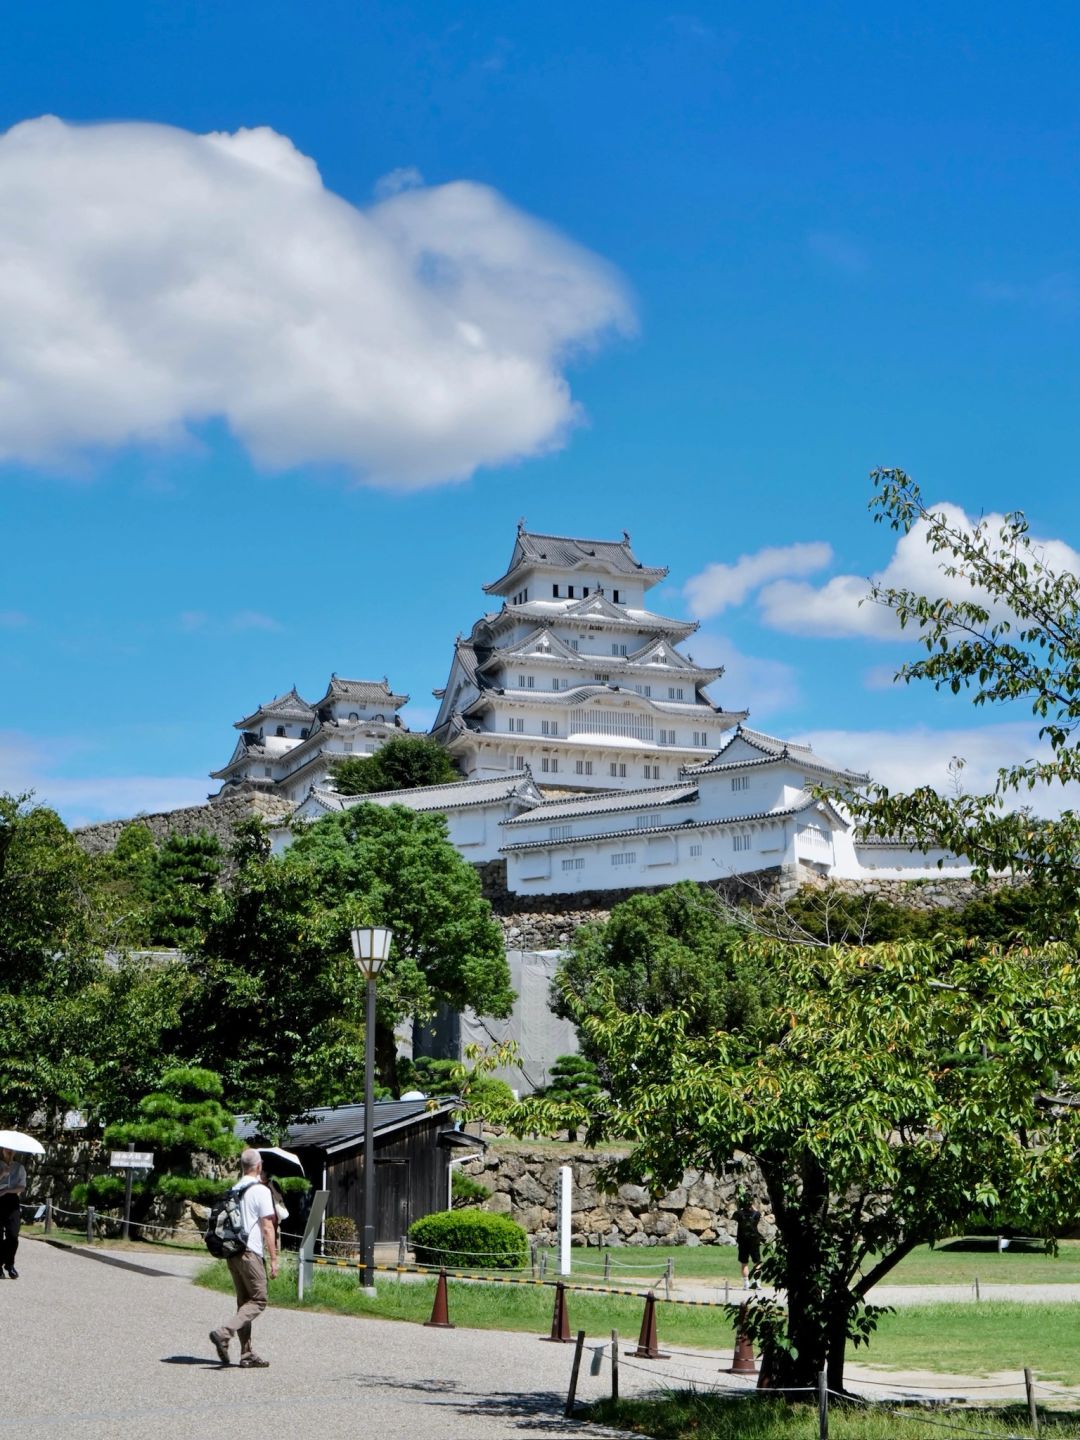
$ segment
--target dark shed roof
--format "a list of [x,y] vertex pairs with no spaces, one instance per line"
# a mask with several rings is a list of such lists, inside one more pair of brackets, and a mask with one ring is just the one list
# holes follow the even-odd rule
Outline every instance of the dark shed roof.
[[[330,1154],[349,1149],[363,1142],[365,1129],[365,1107],[362,1103],[335,1107],[318,1107],[309,1112],[311,1119],[289,1127],[285,1144],[288,1149],[315,1149]],[[461,1104],[456,1100],[443,1099],[431,1106],[428,1100],[378,1101],[374,1104],[375,1119],[374,1134],[376,1138],[406,1127],[415,1122],[449,1116]],[[259,1137],[259,1129],[249,1117],[238,1117],[234,1133],[247,1142]]]

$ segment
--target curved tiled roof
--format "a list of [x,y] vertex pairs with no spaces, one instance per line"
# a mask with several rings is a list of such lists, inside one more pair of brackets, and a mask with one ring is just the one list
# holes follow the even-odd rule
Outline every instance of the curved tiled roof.
[[386,676],[381,681],[341,679],[334,673],[323,697],[315,703],[317,708],[336,700],[355,702],[362,705],[385,705],[395,710],[408,703],[410,696],[391,692]]
[[522,570],[537,567],[563,570],[586,566],[618,575],[634,576],[654,583],[668,574],[667,567],[645,567],[633,554],[628,533],[624,531],[622,541],[598,540],[533,533],[519,526],[510,563],[504,576],[482,587],[487,594],[502,594],[516,583],[513,577]]
[[311,720],[314,715],[314,708],[299,695],[294,686],[287,692],[258,707],[256,711],[236,722],[234,728],[251,730],[258,719],[265,716],[280,720],[284,719]]

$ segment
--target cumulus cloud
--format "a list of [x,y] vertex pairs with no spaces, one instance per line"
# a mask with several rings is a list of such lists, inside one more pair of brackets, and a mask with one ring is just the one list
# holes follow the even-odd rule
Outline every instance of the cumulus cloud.
[[823,542],[808,542],[782,547],[767,547],[748,555],[741,556],[734,564],[714,563],[688,581],[684,587],[691,613],[698,619],[707,618],[730,606],[742,603],[752,591],[779,577],[803,576],[823,568],[831,562],[833,554],[830,546]]
[[[894,730],[853,731],[838,729],[811,731],[795,738],[810,744],[816,752],[857,772],[867,773],[894,792],[907,791],[927,784],[945,795],[953,793],[957,782],[966,793],[977,794],[992,792],[999,769],[1034,759],[1050,759],[1050,744],[1039,741],[1031,726],[1020,721],[986,726],[936,730],[923,726]],[[1080,785],[1043,787],[1024,793],[1021,802],[1047,817],[1080,805]],[[955,780],[949,769],[955,756],[966,762]]]
[[801,701],[801,691],[797,671],[788,663],[743,653],[725,637],[700,631],[693,639],[693,654],[695,662],[709,667],[724,666],[724,675],[708,688],[712,698],[729,710],[751,709],[754,722],[791,708]]
[[370,208],[356,208],[324,188],[315,163],[270,128],[200,136],[161,125],[134,123],[77,127],[48,116],[18,125],[0,139],[0,460],[47,464],[131,443],[169,443],[208,418],[223,418],[260,465],[342,464],[370,483],[403,490],[467,477],[481,466],[503,463],[556,447],[579,417],[564,371],[568,357],[633,324],[632,308],[619,277],[602,260],[512,206],[491,188],[464,181],[425,188],[412,170],[394,172]]
[[[820,587],[784,578],[762,588],[758,598],[763,620],[773,628],[789,633],[822,637],[858,636],[863,638],[900,639],[903,633],[888,607],[865,601],[874,580],[887,588],[908,589],[927,596],[982,601],[999,617],[1004,611],[989,605],[988,597],[961,578],[944,575],[949,556],[935,555],[926,541],[928,524],[921,520],[906,534],[900,536],[888,564],[871,579],[846,574],[833,577]],[[1080,555],[1063,541],[1031,538],[1052,569],[1080,573]],[[974,523],[961,508],[945,501],[929,508],[945,517],[951,528],[970,531]],[[1004,516],[994,513],[983,517],[992,535],[1004,522]]]
[[209,787],[206,777],[122,775],[72,778],[56,771],[84,748],[80,741],[62,739],[46,742],[19,732],[0,732],[0,792],[19,794],[33,792],[34,801],[55,808],[70,827],[106,819],[121,818],[205,803]]

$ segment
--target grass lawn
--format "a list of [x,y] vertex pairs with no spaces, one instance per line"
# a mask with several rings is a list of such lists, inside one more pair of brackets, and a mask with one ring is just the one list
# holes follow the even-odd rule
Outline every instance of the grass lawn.
[[[613,1405],[610,1401],[591,1406],[590,1419],[661,1440],[816,1440],[819,1435],[817,1409],[808,1405],[792,1405],[779,1399],[733,1398],[678,1390],[656,1399],[625,1400]],[[946,1416],[922,1411],[906,1413],[892,1409],[870,1410],[865,1407],[832,1404],[829,1415],[829,1440],[926,1440],[935,1435],[946,1437],[952,1434],[1010,1437],[1031,1434],[1027,1408],[949,1411]],[[1059,1440],[1080,1435],[1080,1413],[1040,1414],[1042,1433]]]
[[[899,1263],[883,1283],[891,1285],[940,1284],[971,1284],[977,1277],[981,1284],[1047,1284],[1080,1283],[1080,1241],[1062,1241],[1057,1256],[1047,1254],[1039,1242],[1012,1242],[1009,1250],[998,1253],[995,1238],[949,1238],[935,1247],[921,1246]],[[734,1245],[704,1245],[698,1246],[615,1247],[609,1250],[576,1247],[571,1253],[573,1273],[585,1279],[603,1277],[605,1255],[611,1256],[611,1284],[636,1284],[640,1279],[661,1278],[667,1258],[673,1258],[675,1279],[688,1278],[738,1282],[741,1274]]]
[[[906,1308],[884,1317],[870,1346],[849,1351],[849,1359],[882,1367],[982,1375],[1031,1367],[1040,1379],[1080,1384],[1080,1350],[1075,1339],[1080,1320],[1080,1305],[1029,1305],[1001,1302],[970,1303]],[[552,1286],[487,1285],[449,1281],[449,1318],[460,1327],[527,1331],[540,1335],[549,1333],[555,1294]],[[377,1297],[365,1296],[357,1283],[355,1272],[316,1269],[313,1287],[303,1305],[341,1313],[423,1323],[431,1316],[435,1279],[413,1283],[380,1278]],[[656,1313],[659,1343],[726,1351],[733,1344],[732,1325],[724,1309],[687,1307],[658,1301]],[[630,1342],[637,1338],[643,1313],[642,1301],[630,1297],[572,1292],[566,1296],[570,1331],[584,1328],[590,1337],[606,1337],[613,1327]],[[295,1269],[290,1265],[269,1287],[272,1304],[297,1307]],[[211,1262],[198,1280],[208,1287],[228,1293],[232,1288],[224,1262]]]
[[[135,1239],[124,1241],[119,1238],[104,1238],[97,1236],[92,1247],[147,1254],[167,1250],[179,1250],[189,1253],[207,1253],[201,1236],[195,1236],[190,1244],[175,1240],[164,1241]],[[54,1224],[47,1238],[87,1247],[86,1227],[80,1229],[66,1228]],[[42,1224],[23,1224],[21,1232],[24,1239],[46,1238]],[[138,1234],[137,1227],[132,1223],[132,1232]]]

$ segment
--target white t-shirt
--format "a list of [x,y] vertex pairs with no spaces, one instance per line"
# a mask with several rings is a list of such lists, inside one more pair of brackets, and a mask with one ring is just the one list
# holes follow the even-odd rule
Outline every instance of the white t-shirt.
[[253,1178],[246,1178],[235,1187],[241,1191],[241,1205],[243,1221],[247,1237],[247,1248],[261,1257],[264,1253],[264,1241],[260,1220],[265,1217],[274,1217],[275,1209],[271,1191],[268,1185]]

